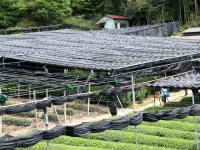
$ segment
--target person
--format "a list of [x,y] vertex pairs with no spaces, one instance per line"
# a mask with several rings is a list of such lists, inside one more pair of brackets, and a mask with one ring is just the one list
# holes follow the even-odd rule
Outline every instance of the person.
[[186,88],[185,90],[185,96],[189,95],[188,94],[188,92]]
[[160,93],[161,99],[164,104],[166,103],[167,99],[167,91],[168,93],[167,89],[161,88]]

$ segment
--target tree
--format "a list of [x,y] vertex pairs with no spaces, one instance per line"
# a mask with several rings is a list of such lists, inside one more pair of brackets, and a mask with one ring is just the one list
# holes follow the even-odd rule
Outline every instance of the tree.
[[34,4],[33,2],[33,5],[29,6],[29,11],[31,12],[30,14],[32,17],[34,19],[42,24],[54,24],[63,23],[66,18],[71,15],[72,9],[71,11],[70,5],[70,1],[68,0],[36,0]]
[[94,8],[92,4],[92,0],[71,0],[71,7],[73,11],[73,15],[85,15],[85,16],[90,14],[91,16],[92,12],[93,14]]
[[11,27],[15,26],[18,20],[20,20],[20,18],[22,18],[26,10],[26,8],[25,1],[23,0],[0,0],[0,29],[3,28]]

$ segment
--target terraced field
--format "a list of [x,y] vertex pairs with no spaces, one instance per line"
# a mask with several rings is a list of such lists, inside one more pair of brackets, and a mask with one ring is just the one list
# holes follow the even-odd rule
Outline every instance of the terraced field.
[[[172,150],[176,149],[187,150],[195,150],[195,139],[194,126],[193,121],[194,117],[190,116],[182,120],[177,119],[172,121],[160,121],[155,123],[149,122],[144,122],[136,128],[138,132],[137,137],[139,141],[139,150]],[[56,139],[51,140],[49,143],[50,150],[55,150],[53,149],[60,150],[131,150],[135,149],[135,141],[136,137],[135,132],[135,127],[130,126],[122,130],[111,130],[96,134],[91,134],[85,137],[80,138],[63,136]],[[43,141],[38,144],[32,147],[24,149],[27,150],[44,150],[46,147],[46,141]],[[199,132],[200,130],[200,116],[196,116],[197,122],[197,126]],[[166,109],[168,106],[162,107]],[[163,109],[161,107],[155,109]],[[173,106],[169,105],[170,109]],[[186,103],[183,101],[185,106]],[[20,150],[25,150],[23,149],[17,149]],[[200,132],[198,135],[200,136]]]

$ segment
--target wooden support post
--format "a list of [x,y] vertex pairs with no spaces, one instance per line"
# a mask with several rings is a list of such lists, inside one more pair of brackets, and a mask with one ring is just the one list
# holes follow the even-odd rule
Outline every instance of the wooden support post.
[[[64,120],[66,125],[67,121],[66,116],[67,118],[66,109],[66,103],[64,103]],[[64,89],[64,97],[66,97],[67,93],[66,89],[65,91]]]
[[[135,96],[135,92],[134,85],[135,87],[134,83],[135,85],[135,80],[133,75],[131,76],[132,84],[132,96],[133,108],[134,112],[136,112],[135,103],[135,99],[136,101]],[[137,132],[137,128],[136,125],[134,130],[135,134],[135,139],[136,143],[135,141],[136,147],[135,149],[138,150],[138,137]]]
[[68,69],[64,69],[64,73],[67,73],[68,71]]
[[61,124],[61,121],[56,108],[55,107],[54,105],[53,108],[56,114],[59,124]]
[[[87,110],[89,116],[90,110],[90,96],[88,99],[88,109]],[[88,90],[89,94],[91,91],[91,83],[89,83]]]
[[46,89],[46,98],[50,97],[49,96],[49,91],[50,90]]
[[123,110],[125,116],[126,113],[123,107],[118,95],[116,95],[118,101],[120,105]]
[[132,97],[133,109],[135,112],[135,91],[134,86],[135,82],[133,74],[131,77],[132,83]]
[[4,70],[5,67],[5,58],[3,56],[2,61],[2,66]]
[[[35,115],[36,125],[37,130],[38,128],[38,112],[36,107],[35,111]],[[36,100],[36,91],[33,91],[33,96],[35,102]]]
[[18,84],[18,100],[20,100],[20,84]]
[[[0,115],[0,137],[4,136],[3,135],[3,117],[4,116]],[[0,87],[0,94],[2,94],[2,91]]]
[[[196,116],[194,116],[194,121],[195,135],[195,139],[196,143],[195,147],[196,145],[195,150],[199,150],[199,142],[198,144],[199,140],[198,142],[199,137],[198,136],[198,132],[196,120]],[[195,102],[195,96],[193,91],[192,93],[192,103],[194,106]]]
[[31,101],[31,85],[28,86],[29,90],[29,101]]

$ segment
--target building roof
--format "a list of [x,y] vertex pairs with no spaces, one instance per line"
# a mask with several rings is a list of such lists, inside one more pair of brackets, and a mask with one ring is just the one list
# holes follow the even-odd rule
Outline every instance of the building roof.
[[51,31],[31,33],[11,35],[4,35],[0,36],[0,57],[8,58],[30,62],[60,66],[71,68],[77,68],[90,70],[119,71],[126,71],[139,69],[152,66],[167,64],[180,61],[191,60],[191,57],[196,58],[200,58],[200,40],[191,40],[170,38],[150,37],[133,36],[121,35],[117,35],[92,31],[80,31],[65,29],[63,30]]
[[112,15],[106,15],[106,16],[114,19],[123,20],[129,20],[129,18],[124,16]]
[[192,27],[190,28],[189,28],[186,30],[182,32],[184,36],[191,36],[196,35],[200,35],[200,27]]

